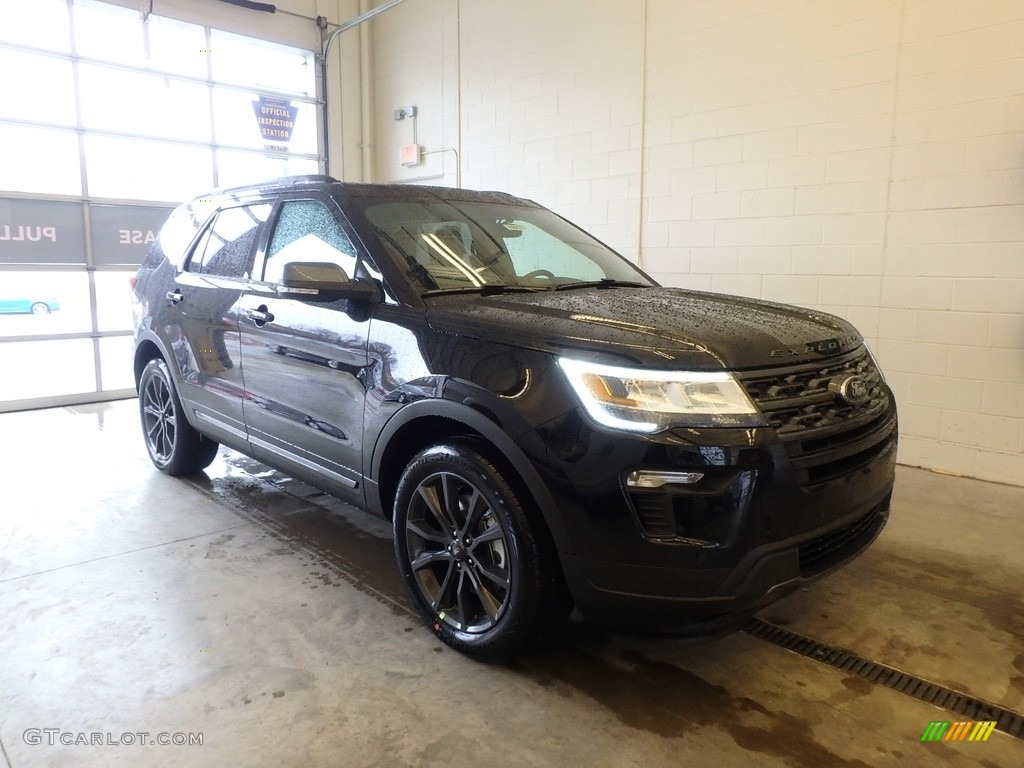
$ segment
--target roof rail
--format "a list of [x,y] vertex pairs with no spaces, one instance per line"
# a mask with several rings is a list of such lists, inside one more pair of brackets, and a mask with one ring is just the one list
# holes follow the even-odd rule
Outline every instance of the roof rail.
[[305,183],[335,183],[339,181],[330,175],[320,174],[307,174],[309,175],[287,176],[272,180],[272,182],[283,183],[290,181],[291,185],[299,185]]
[[267,187],[298,186],[309,184],[338,183],[338,180],[328,175],[313,174],[276,177],[264,179],[246,184],[236,185],[229,187],[225,187],[214,190],[215,194],[226,194],[251,190],[262,189]]

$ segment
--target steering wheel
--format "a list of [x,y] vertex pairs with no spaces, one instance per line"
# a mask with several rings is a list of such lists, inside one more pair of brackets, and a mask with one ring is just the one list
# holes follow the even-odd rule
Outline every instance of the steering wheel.
[[543,277],[549,279],[554,279],[555,275],[547,269],[536,269],[523,276],[524,279],[531,279],[539,277]]

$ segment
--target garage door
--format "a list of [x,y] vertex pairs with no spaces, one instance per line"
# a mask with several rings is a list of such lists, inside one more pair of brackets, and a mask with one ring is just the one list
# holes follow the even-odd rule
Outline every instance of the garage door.
[[130,367],[131,325],[127,283],[172,206],[203,191],[281,175],[320,172],[322,150],[314,53],[90,0],[36,0],[32,3],[0,3],[0,71],[19,75],[0,78],[0,411],[122,397],[134,394]]

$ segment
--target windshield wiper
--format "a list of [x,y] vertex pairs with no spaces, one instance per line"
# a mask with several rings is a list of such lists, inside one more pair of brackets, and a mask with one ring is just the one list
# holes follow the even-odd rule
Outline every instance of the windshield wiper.
[[608,278],[603,278],[596,281],[586,281],[567,283],[553,287],[552,290],[559,291],[593,287],[600,288],[633,287],[652,287],[651,285],[636,281],[627,281]]
[[523,286],[502,284],[486,284],[478,286],[466,286],[426,290],[420,295],[424,297],[468,293],[473,293],[485,296],[516,292],[537,292],[546,289],[541,289]]

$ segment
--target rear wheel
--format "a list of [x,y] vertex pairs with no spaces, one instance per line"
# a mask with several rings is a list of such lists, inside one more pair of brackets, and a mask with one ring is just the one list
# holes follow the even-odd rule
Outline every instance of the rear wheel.
[[139,389],[140,416],[147,449],[153,463],[159,470],[173,476],[196,474],[210,465],[217,453],[218,444],[198,432],[188,423],[165,362],[158,358],[148,362],[140,378]]
[[394,518],[396,558],[404,581],[425,622],[449,646],[479,660],[498,661],[520,652],[543,638],[549,626],[563,617],[565,591],[553,549],[542,523],[528,515],[519,497],[497,467],[472,445],[459,442],[432,447],[417,455],[403,473],[396,496]]

